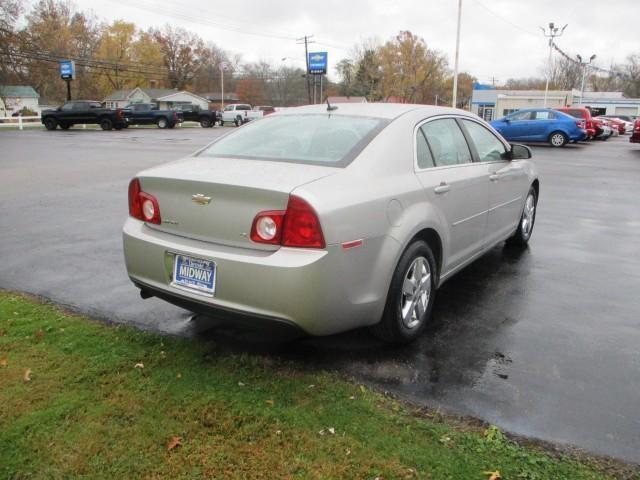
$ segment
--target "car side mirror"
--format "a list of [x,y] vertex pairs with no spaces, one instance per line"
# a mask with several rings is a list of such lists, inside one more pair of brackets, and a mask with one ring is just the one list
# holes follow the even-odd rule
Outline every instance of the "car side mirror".
[[530,148],[524,145],[518,144],[511,144],[510,158],[511,160],[526,159],[530,159],[532,156],[532,152]]
[[502,119],[504,120],[503,121],[506,123],[510,123],[512,121],[508,118],[506,117]]

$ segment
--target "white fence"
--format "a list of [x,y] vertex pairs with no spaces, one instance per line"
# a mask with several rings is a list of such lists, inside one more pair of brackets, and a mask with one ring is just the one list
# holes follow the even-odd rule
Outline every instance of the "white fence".
[[25,128],[42,127],[41,118],[40,116],[19,116],[15,117],[0,117],[0,128],[5,127],[18,127],[20,131]]

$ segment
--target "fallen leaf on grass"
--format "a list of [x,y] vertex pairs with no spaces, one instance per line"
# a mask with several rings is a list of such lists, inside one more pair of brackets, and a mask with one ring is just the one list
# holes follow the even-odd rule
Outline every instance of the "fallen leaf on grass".
[[5,359],[0,360],[0,366],[4,367],[8,366],[8,359],[5,358]]
[[182,445],[182,438],[177,436],[173,436],[170,440],[166,446],[166,448],[169,452],[177,447]]
[[182,378],[182,377],[181,373],[177,373],[176,378],[178,379]]
[[31,380],[31,369],[27,369],[24,371],[23,378],[24,383],[32,381]]
[[144,364],[142,363],[136,363],[134,367],[134,368],[139,369],[137,368],[142,369],[144,368]]
[[484,475],[488,475],[489,476],[488,480],[501,480],[502,477],[501,476],[499,470],[495,470],[497,471],[487,471],[483,472]]
[[242,387],[246,385],[242,382],[240,380],[238,383],[238,386]]
[[266,400],[265,403],[270,404],[268,405],[273,406],[275,402],[273,401],[275,400],[270,399],[268,400]]

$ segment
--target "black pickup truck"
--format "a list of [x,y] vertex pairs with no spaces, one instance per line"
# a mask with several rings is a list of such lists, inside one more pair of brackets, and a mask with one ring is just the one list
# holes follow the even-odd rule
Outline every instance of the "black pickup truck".
[[173,110],[160,110],[155,104],[149,103],[137,103],[126,105],[125,110],[129,119],[129,123],[135,125],[157,125],[160,129],[169,128],[173,128],[182,121],[182,116],[177,112]]
[[184,121],[192,121],[200,123],[201,127],[206,128],[213,127],[216,123],[221,121],[221,118],[217,111],[209,110],[205,110],[196,105],[178,105],[176,108],[178,112],[182,115]]
[[114,128],[117,130],[124,128],[128,125],[128,121],[126,113],[123,109],[110,109],[104,108],[100,102],[88,100],[77,100],[66,102],[60,107],[54,110],[43,110],[41,117],[41,121],[48,130],[55,130],[58,126],[62,129],[65,130],[76,124],[97,124],[104,130],[110,130]]

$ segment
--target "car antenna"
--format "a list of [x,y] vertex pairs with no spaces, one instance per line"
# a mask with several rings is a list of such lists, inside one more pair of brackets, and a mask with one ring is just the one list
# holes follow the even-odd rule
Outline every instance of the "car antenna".
[[332,106],[330,103],[328,97],[326,101],[327,105],[327,111],[333,111],[338,109],[338,107],[336,106]]

